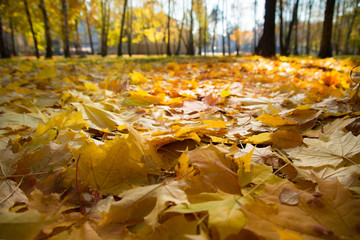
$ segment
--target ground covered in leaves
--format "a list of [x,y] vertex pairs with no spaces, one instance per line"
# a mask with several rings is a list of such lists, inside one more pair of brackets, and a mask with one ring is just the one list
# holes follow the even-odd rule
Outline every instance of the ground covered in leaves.
[[356,62],[349,60],[285,59],[271,60],[255,57],[243,58],[207,58],[109,59],[82,59],[45,61],[17,60],[0,62],[1,87],[0,92],[0,238],[7,239],[360,239],[360,118],[359,105],[352,96],[355,84],[349,79],[349,72]]

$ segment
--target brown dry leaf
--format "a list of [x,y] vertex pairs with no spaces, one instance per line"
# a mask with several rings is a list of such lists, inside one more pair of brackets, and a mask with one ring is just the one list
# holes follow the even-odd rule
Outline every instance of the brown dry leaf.
[[62,144],[58,144],[52,141],[49,143],[34,151],[28,152],[26,149],[22,158],[17,165],[18,169],[26,169],[30,172],[35,173],[47,172],[60,170],[64,168],[69,162],[72,158],[72,155],[67,143]]
[[279,195],[279,199],[281,203],[286,204],[292,206],[294,206],[298,204],[299,202],[299,197],[298,193],[287,188],[283,188]]
[[301,145],[303,141],[303,138],[300,132],[296,129],[291,129],[293,130],[279,130],[272,134],[271,137],[274,146],[277,147],[286,149],[289,148],[293,148]]
[[[326,238],[328,239],[345,238],[347,239],[358,238],[360,234],[357,230],[360,219],[359,199],[357,199],[337,181],[326,181],[318,180],[319,191],[312,194],[302,190],[297,189],[292,183],[285,182],[267,186],[266,191],[256,203],[249,203],[242,209],[249,220],[245,228],[260,236],[270,239],[279,239],[278,232],[273,228],[279,227],[292,233],[301,234],[304,239]],[[284,191],[291,191],[293,196],[299,195],[299,203],[295,206],[290,206],[287,204],[282,204],[279,196]]]
[[168,183],[157,184],[144,187],[138,187],[124,192],[119,195],[121,200],[112,204],[108,213],[105,218],[105,224],[118,223],[126,225],[132,225],[144,221],[148,226],[157,227],[160,225],[159,218],[163,211],[168,207],[174,204],[188,204],[187,196],[184,191],[187,186],[184,182],[172,181]]
[[286,151],[293,160],[295,165],[301,167],[307,167],[320,168],[328,166],[337,167],[341,164],[352,164],[356,163],[360,160],[358,156],[360,152],[360,136],[355,137],[351,132],[346,134],[340,130],[336,130],[332,135],[328,136],[323,135],[321,139],[311,139],[307,138],[303,140],[306,146],[301,146],[294,148],[290,149],[286,149]]

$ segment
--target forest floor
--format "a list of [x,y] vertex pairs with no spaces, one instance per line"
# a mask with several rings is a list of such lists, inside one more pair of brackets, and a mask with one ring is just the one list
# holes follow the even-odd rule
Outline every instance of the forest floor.
[[272,60],[254,56],[245,57],[149,58],[97,58],[45,60],[19,59],[0,62],[0,239],[340,239],[360,239],[360,103],[355,94],[358,80],[348,77],[352,67],[359,63],[358,59],[279,58]]

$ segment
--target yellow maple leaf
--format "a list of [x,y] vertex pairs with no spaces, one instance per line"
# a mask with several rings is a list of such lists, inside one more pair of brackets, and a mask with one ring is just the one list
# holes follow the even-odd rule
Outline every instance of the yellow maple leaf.
[[194,167],[190,162],[188,157],[186,153],[182,153],[182,154],[178,160],[178,163],[175,168],[176,176],[179,177],[187,177],[195,175],[193,174],[195,173],[191,173],[194,169]]
[[271,115],[265,112],[260,116],[256,118],[256,120],[261,121],[266,124],[271,126],[276,127],[286,125],[296,125],[297,123],[293,121],[286,119],[285,119],[278,115]]
[[250,172],[250,166],[253,153],[256,148],[255,146],[251,151],[243,156],[234,159],[237,164],[240,164],[240,162],[242,163],[244,167],[244,171],[246,172]]
[[203,120],[202,123],[206,125],[208,126],[206,127],[215,128],[227,128],[226,125],[228,122],[217,120]]
[[244,140],[243,143],[261,144],[271,144],[272,142],[271,135],[272,137],[273,133],[259,133],[261,134],[251,136]]
[[150,145],[146,143],[144,139],[139,135],[134,134],[135,129],[131,129],[128,137],[117,137],[113,140],[105,142],[104,146],[98,146],[92,142],[87,142],[78,149],[73,150],[73,154],[75,159],[79,158],[78,169],[80,181],[91,186],[95,190],[103,194],[110,193],[117,194],[126,189],[130,189],[132,186],[149,185],[148,174],[155,174],[159,173],[157,163],[160,163],[160,159]]
[[149,80],[146,78],[139,72],[134,71],[134,72],[129,74],[131,79],[131,83],[134,84],[140,84],[145,83]]
[[54,117],[45,123],[45,125],[39,124],[36,130],[35,136],[40,136],[50,129],[54,129],[55,128],[59,131],[68,128],[70,128],[74,130],[80,130],[87,125],[83,118],[81,112],[70,112],[66,111]]

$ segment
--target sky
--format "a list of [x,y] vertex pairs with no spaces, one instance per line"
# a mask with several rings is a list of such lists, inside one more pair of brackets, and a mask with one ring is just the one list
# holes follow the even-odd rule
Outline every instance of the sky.
[[[254,0],[225,0],[225,12],[226,14],[233,24],[239,24],[241,30],[247,30],[251,31],[254,27]],[[264,5],[265,0],[257,0],[257,14],[256,18],[258,23],[263,22],[264,18]],[[212,8],[219,4],[220,9],[222,9],[222,0],[207,0],[208,8],[208,13],[210,14]],[[241,22],[236,22],[239,21]]]
[[[239,25],[241,30],[245,30],[252,31],[254,27],[254,0],[224,0],[225,14],[233,25]],[[265,0],[257,0],[257,16],[256,18],[258,23],[262,23],[264,19],[264,4]],[[222,11],[223,5],[223,0],[206,0],[207,4],[207,11],[210,15],[212,9],[217,5],[219,5],[219,7]],[[178,19],[182,19],[182,12],[183,14],[182,8],[183,0],[175,0],[176,6],[174,13],[174,17]],[[222,32],[222,26],[220,21],[217,26],[217,31],[220,35]],[[185,0],[185,7],[189,7],[191,0]],[[167,0],[161,0],[166,4]]]

